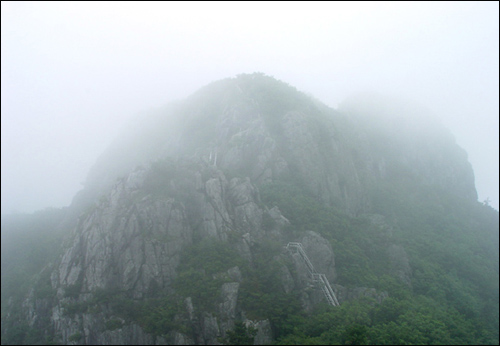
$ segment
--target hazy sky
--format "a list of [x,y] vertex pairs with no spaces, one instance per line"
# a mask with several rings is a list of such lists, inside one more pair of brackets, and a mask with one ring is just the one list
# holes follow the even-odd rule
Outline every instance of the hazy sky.
[[479,200],[491,199],[490,204],[498,210],[499,192],[499,2],[493,2],[276,2],[252,3],[124,2],[11,2],[1,1],[1,212],[30,212],[47,207],[60,207],[69,205],[74,194],[80,189],[90,167],[129,119],[140,111],[161,106],[172,100],[186,97],[209,82],[246,73],[259,71],[284,81],[334,107],[352,93],[371,90],[412,99],[433,110],[453,132],[460,146],[466,149],[474,169]]

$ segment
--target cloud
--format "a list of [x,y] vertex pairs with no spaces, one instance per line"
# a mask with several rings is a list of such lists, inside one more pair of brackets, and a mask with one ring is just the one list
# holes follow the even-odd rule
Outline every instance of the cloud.
[[134,114],[188,95],[209,82],[243,73],[261,71],[284,81],[334,107],[351,94],[365,90],[397,95],[416,100],[435,112],[456,136],[458,143],[466,149],[474,168],[480,201],[488,198],[498,210],[498,84],[498,2],[383,2],[369,3],[347,2],[194,3],[190,2],[2,2],[2,213],[13,210],[30,211],[47,207],[68,205],[95,160]]

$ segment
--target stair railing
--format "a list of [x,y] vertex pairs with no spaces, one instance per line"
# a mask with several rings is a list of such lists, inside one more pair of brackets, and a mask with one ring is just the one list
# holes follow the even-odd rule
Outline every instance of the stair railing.
[[293,247],[295,249],[296,253],[298,253],[306,265],[310,274],[312,281],[319,285],[325,296],[329,304],[333,306],[338,306],[340,305],[332,288],[325,274],[316,273],[314,267],[307,256],[303,248],[301,243],[295,242],[289,242],[286,247],[290,252]]

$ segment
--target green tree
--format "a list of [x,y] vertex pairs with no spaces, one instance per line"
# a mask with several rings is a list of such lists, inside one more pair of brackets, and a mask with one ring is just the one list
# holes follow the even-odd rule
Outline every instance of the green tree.
[[254,341],[254,338],[257,332],[255,328],[251,326],[247,327],[243,322],[237,321],[232,331],[227,331],[227,335],[224,343],[231,345],[252,345]]

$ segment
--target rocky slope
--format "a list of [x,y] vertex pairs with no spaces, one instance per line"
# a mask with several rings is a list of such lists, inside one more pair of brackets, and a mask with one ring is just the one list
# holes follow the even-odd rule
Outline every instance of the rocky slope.
[[[188,298],[185,302],[185,308],[190,317],[188,323],[195,332],[188,334],[177,332],[158,338],[147,334],[138,325],[131,323],[122,326],[119,333],[113,330],[106,330],[105,325],[117,317],[107,311],[103,303],[94,303],[97,292],[124,292],[130,300],[148,299],[152,291],[174,292],[172,284],[176,277],[181,253],[192,244],[208,238],[223,242],[229,242],[248,263],[253,262],[255,244],[270,238],[284,245],[293,237],[285,231],[290,222],[276,209],[260,205],[258,189],[246,178],[233,178],[228,180],[222,172],[214,166],[201,161],[169,161],[146,169],[138,168],[123,179],[117,181],[108,194],[104,196],[81,217],[67,244],[64,254],[51,272],[51,286],[58,292],[50,301],[37,299],[33,292],[25,303],[29,311],[31,325],[34,326],[49,315],[52,327],[64,343],[76,341],[88,344],[139,344],[163,343],[190,344],[194,342],[202,344],[218,343],[233,326],[236,318],[241,319],[245,312],[236,310],[241,274],[237,266],[217,275],[227,276],[229,282],[222,284],[215,314],[204,313],[195,317],[193,312],[199,308]],[[329,243],[317,233],[309,232],[300,239],[317,267],[333,281],[335,273],[333,252]],[[299,260],[296,264],[300,276],[295,280],[286,265],[282,266],[284,292],[303,289],[311,285],[307,270]],[[272,337],[268,321],[245,320],[259,330],[255,342],[264,344],[270,342]],[[303,307],[309,308],[323,298],[319,290],[303,297]],[[159,182],[167,190],[157,191]],[[77,310],[73,313],[67,313],[72,308]],[[286,252],[280,256],[288,257]]]
[[362,99],[344,103],[343,113],[331,109],[282,82],[260,74],[251,74],[215,82],[201,89],[187,100],[173,104],[154,114],[136,120],[129,132],[121,137],[98,161],[89,174],[86,186],[88,191],[101,191],[102,187],[113,183],[117,176],[125,175],[137,165],[149,163],[153,159],[164,157],[196,157],[211,163],[230,176],[248,177],[255,185],[292,176],[308,187],[309,191],[326,203],[340,206],[352,216],[370,210],[370,202],[366,192],[375,181],[389,180],[401,170],[407,170],[426,183],[437,185],[473,200],[477,200],[472,169],[463,150],[458,147],[450,133],[425,110],[421,110],[411,105],[392,104],[383,100]]
[[[326,274],[341,302],[366,296],[382,301],[388,293],[365,287],[344,287],[337,281],[335,259],[331,243],[316,232],[295,232],[290,222],[275,205],[262,202],[259,190],[268,184],[286,180],[298,183],[320,204],[338,209],[350,216],[366,214],[373,229],[389,239],[383,244],[391,271],[407,286],[411,286],[411,269],[405,249],[395,240],[390,238],[391,228],[382,216],[373,214],[374,202],[371,193],[373,185],[395,182],[404,175],[470,200],[476,199],[472,169],[465,156],[445,130],[432,122],[432,131],[423,130],[430,122],[426,119],[391,117],[381,129],[369,120],[371,107],[366,110],[347,109],[340,113],[325,106],[281,82],[258,73],[216,82],[200,90],[185,101],[172,104],[152,115],[142,118],[100,158],[89,174],[85,188],[75,199],[71,208],[65,226],[74,225],[64,244],[61,257],[45,269],[53,293],[41,297],[34,288],[24,303],[30,326],[45,330],[58,342],[88,344],[214,344],[221,343],[238,320],[256,328],[255,345],[272,342],[273,335],[269,319],[252,318],[241,302],[241,286],[245,279],[245,267],[258,268],[259,247],[270,241],[283,246],[290,241],[301,242],[318,272]],[[183,297],[176,286],[183,255],[190,247],[208,240],[225,243],[245,262],[212,274],[214,280],[221,278],[212,310],[197,305],[191,297]],[[177,297],[181,306],[170,320],[180,322],[163,333],[145,330],[144,323],[114,309],[110,296],[121,297],[134,304],[157,296],[159,292]],[[283,250],[271,259],[279,268],[278,280],[283,294],[298,293],[303,310],[309,311],[324,298],[320,290],[313,288],[304,263]]]

